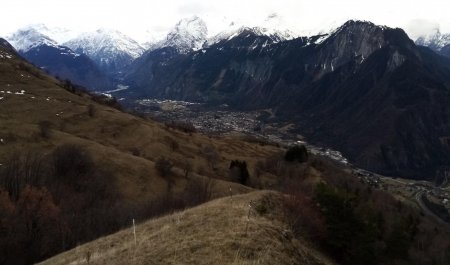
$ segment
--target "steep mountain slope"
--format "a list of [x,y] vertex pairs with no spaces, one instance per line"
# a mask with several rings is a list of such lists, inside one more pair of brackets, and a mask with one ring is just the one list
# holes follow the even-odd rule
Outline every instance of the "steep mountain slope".
[[[144,176],[148,180],[157,175],[154,171],[152,164],[161,156],[171,157],[176,167],[187,160],[192,161],[193,173],[200,169],[205,175],[214,175],[218,178],[227,179],[229,162],[234,158],[245,159],[252,165],[259,156],[264,157],[280,149],[269,145],[265,146],[244,142],[231,137],[221,137],[213,141],[210,137],[197,133],[186,133],[181,131],[170,129],[163,124],[136,117],[113,108],[98,104],[88,95],[82,92],[72,93],[63,88],[64,84],[25,62],[6,47],[1,46],[1,68],[0,83],[2,99],[0,103],[1,130],[2,146],[0,157],[4,158],[7,153],[16,147],[22,147],[24,153],[27,148],[22,146],[23,141],[35,139],[35,133],[39,130],[38,123],[47,120],[52,121],[52,129],[54,136],[49,139],[36,139],[29,148],[46,146],[48,152],[62,142],[73,141],[88,147],[98,159],[122,160],[124,171],[118,170],[118,179],[122,179],[128,185],[141,185],[131,181],[130,177]],[[208,146],[220,152],[220,156],[217,160],[213,170],[209,165],[208,158],[203,155],[203,148]],[[132,200],[139,199],[145,200],[142,193],[153,196],[147,191],[130,194]],[[87,112],[90,103],[96,108],[95,115],[89,116]],[[179,142],[179,146],[174,150],[170,144],[171,140]],[[140,172],[139,165],[146,165],[146,172]],[[105,151],[115,155],[105,155],[94,148]],[[8,134],[17,135],[10,142]],[[131,155],[133,150],[141,155]],[[103,166],[112,166],[109,162]],[[125,165],[135,164],[129,167]],[[124,192],[129,188],[124,188]]]
[[[380,27],[368,22],[349,21],[327,37],[319,36],[276,43],[268,37],[259,36],[251,32],[244,32],[233,38],[224,40],[200,51],[186,55],[168,54],[159,50],[147,54],[136,63],[128,77],[134,95],[164,97],[192,101],[226,103],[240,109],[274,108],[279,118],[297,122],[300,133],[306,135],[310,140],[338,148],[357,165],[382,173],[410,177],[433,178],[447,162],[450,157],[450,150],[446,140],[450,131],[448,117],[450,110],[445,102],[449,102],[450,66],[448,61],[425,49],[419,48],[407,37],[403,30]],[[167,56],[158,56],[161,52]]]
[[139,45],[136,41],[116,30],[101,29],[90,33],[84,33],[76,38],[69,41],[63,44],[78,52],[88,56],[105,72],[109,74],[114,74],[120,71],[125,67],[127,67],[130,63],[144,52],[144,48]]
[[[78,242],[84,242],[118,229],[130,218],[128,214],[144,217],[163,196],[167,202],[168,186],[174,195],[181,195],[194,179],[207,180],[206,176],[214,177],[210,195],[214,197],[226,195],[231,187],[234,194],[249,191],[245,186],[225,181],[229,179],[228,170],[230,161],[236,159],[246,160],[249,165],[254,165],[257,159],[277,152],[279,148],[248,143],[227,136],[216,140],[200,134],[182,132],[151,121],[136,117],[95,102],[103,99],[89,95],[72,87],[63,88],[64,84],[46,74],[20,58],[5,41],[0,40],[0,159],[0,231],[0,264],[30,264],[73,246]],[[69,150],[67,163],[82,163],[84,166],[68,166],[77,174],[72,180],[69,174],[62,174],[62,178],[48,179],[56,174],[53,166],[54,160],[65,155],[57,155],[58,150]],[[169,178],[161,176],[154,164],[162,157],[166,157],[173,166]],[[35,211],[47,211],[45,215],[35,215],[41,213],[22,209],[24,198],[30,193],[36,195]],[[40,165],[32,170],[35,180],[22,176],[30,157]],[[10,172],[14,172],[17,185],[11,187],[7,181]],[[25,229],[27,220],[37,220],[33,232]],[[39,197],[45,195],[47,205],[42,206],[43,200]],[[77,155],[70,157],[74,145]],[[60,225],[64,225],[63,230],[53,230]],[[72,187],[80,179],[90,184],[79,183]],[[64,182],[64,178],[69,178],[72,182]],[[93,173],[84,169],[92,167]],[[33,251],[25,251],[26,246]],[[9,217],[9,208],[13,217]],[[106,195],[113,190],[113,195]]]
[[26,28],[28,29],[19,30],[9,37],[8,39],[21,55],[29,61],[49,72],[49,73],[62,79],[69,79],[73,82],[89,88],[93,90],[106,90],[111,89],[112,83],[100,69],[86,56],[75,52],[67,47],[58,45],[55,41],[33,28]]
[[[279,40],[259,33],[255,29],[243,28],[236,36],[223,39],[214,45],[190,54],[181,54],[174,48],[169,47],[148,52],[134,62],[125,78],[126,82],[132,86],[133,96],[146,96],[169,97],[183,100],[204,101],[222,100],[228,97],[242,98],[234,91],[239,89],[239,85],[232,82],[241,82],[241,79],[236,79],[238,74],[233,72],[248,71],[244,69],[239,69],[244,62],[249,60],[250,75],[258,73],[255,78],[269,78],[268,74],[264,76],[265,69],[271,65],[266,55],[267,51]],[[306,38],[296,40],[296,42],[304,42],[299,45],[306,45]],[[186,85],[193,81],[196,85]],[[233,67],[238,69],[227,69]]]

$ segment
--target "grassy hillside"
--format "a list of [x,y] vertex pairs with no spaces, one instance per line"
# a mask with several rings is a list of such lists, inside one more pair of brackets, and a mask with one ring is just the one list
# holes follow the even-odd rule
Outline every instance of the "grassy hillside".
[[[79,145],[87,149],[91,154],[99,167],[115,174],[115,181],[126,199],[144,201],[150,199],[165,191],[166,181],[160,177],[154,168],[154,162],[161,156],[169,157],[180,170],[173,170],[182,175],[181,169],[186,161],[190,163],[193,171],[217,179],[228,179],[228,167],[232,159],[241,159],[252,165],[259,159],[279,150],[270,146],[264,146],[236,140],[235,138],[212,138],[196,133],[185,133],[148,120],[133,116],[113,108],[98,104],[91,100],[91,96],[82,93],[74,94],[64,89],[62,82],[47,76],[27,63],[13,56],[12,59],[0,60],[0,117],[0,136],[3,140],[0,144],[0,163],[5,164],[4,162],[10,154],[16,151],[26,153],[30,150],[40,150],[48,154],[58,146],[68,143]],[[48,120],[51,136],[42,138],[39,124]],[[175,190],[181,190],[186,182],[182,179],[176,179]],[[210,162],[209,152],[218,153]],[[94,109],[93,115],[89,115],[90,109]],[[245,189],[236,186],[236,191]]]
[[[116,231],[133,218],[141,219],[196,204],[214,197],[248,192],[251,188],[229,181],[229,165],[232,160],[245,160],[250,168],[260,159],[279,151],[277,147],[246,142],[232,137],[211,137],[193,132],[187,132],[129,114],[107,105],[113,105],[109,100],[86,93],[69,83],[56,80],[23,60],[7,47],[0,47],[0,231],[0,263],[11,264],[28,264],[102,235]],[[163,158],[173,167],[166,172],[160,172],[154,164]],[[24,256],[20,254],[24,247],[29,249]]]
[[136,228],[136,244],[134,239],[132,226],[112,235],[99,239],[56,256],[40,264],[312,264],[335,264],[311,246],[303,241],[295,239],[280,218],[282,195],[274,192],[260,191],[237,196],[222,198],[191,209],[139,224]]

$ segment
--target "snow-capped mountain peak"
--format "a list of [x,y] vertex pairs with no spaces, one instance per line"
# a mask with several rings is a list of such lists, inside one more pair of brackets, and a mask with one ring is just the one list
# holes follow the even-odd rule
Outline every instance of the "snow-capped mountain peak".
[[206,24],[202,19],[197,16],[194,16],[189,18],[185,18],[179,21],[175,26],[168,34],[165,40],[158,46],[165,47],[175,47],[178,51],[183,53],[188,52],[194,50],[198,50],[202,48],[207,38],[208,30]]
[[299,37],[299,35],[288,29],[284,20],[281,16],[276,13],[273,13],[268,15],[266,19],[261,23],[256,26],[248,26],[240,25],[236,23],[232,22],[229,27],[229,28],[223,31],[212,37],[208,41],[208,45],[211,45],[221,41],[222,40],[228,40],[233,38],[241,34],[242,32],[249,31],[253,32],[256,36],[265,36],[270,38],[274,42],[278,42],[282,41],[289,40]]
[[32,27],[26,27],[21,29],[20,29],[15,32],[6,38],[15,48],[17,50],[21,52],[26,52],[33,48],[44,44],[48,46],[52,46],[57,47],[57,42],[49,37],[43,34],[34,28]]
[[39,32],[49,37],[54,40],[58,43],[60,44],[65,42],[79,35],[79,33],[73,30],[70,30],[66,28],[56,27],[50,27],[44,24],[31,24],[33,25],[28,26],[33,28]]
[[84,33],[75,38],[63,44],[76,51],[84,54],[88,56],[100,66],[104,71],[113,73],[119,71],[124,67],[130,64],[135,59],[142,55],[145,49],[134,40],[119,31],[105,28],[102,28],[92,32]]
[[273,28],[255,27],[247,27],[243,26],[236,29],[232,29],[221,32],[207,41],[208,45],[212,45],[219,42],[223,40],[230,40],[237,36],[238,36],[244,32],[251,32],[258,36],[264,36],[268,37],[275,43],[282,41],[294,39],[298,36],[292,32],[287,30],[285,31],[281,31]]
[[140,56],[145,50],[135,41],[126,35],[119,31],[105,28],[101,28],[93,32],[83,33],[76,38],[69,41],[65,43],[65,45],[75,50],[81,51],[89,56],[97,56],[98,54],[113,55],[120,53],[126,53],[134,59]]

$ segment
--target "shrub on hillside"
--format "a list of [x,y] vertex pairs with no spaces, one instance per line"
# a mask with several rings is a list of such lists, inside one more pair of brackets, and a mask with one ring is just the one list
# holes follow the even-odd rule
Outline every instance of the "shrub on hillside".
[[187,133],[194,133],[197,131],[193,124],[188,122],[176,121],[170,121],[172,122],[167,122],[165,123],[166,127],[173,129],[174,129]]
[[175,151],[179,149],[180,146],[178,142],[174,139],[168,136],[167,136],[164,138],[166,142],[169,146],[171,150],[171,151]]
[[247,168],[247,164],[245,161],[233,160],[230,164],[229,168],[230,172],[230,177],[232,181],[237,182],[244,185],[247,185],[248,180],[250,176]]
[[181,167],[182,168],[184,173],[184,177],[187,179],[189,176],[189,175],[193,168],[192,162],[188,159],[186,159],[182,162]]
[[283,208],[283,215],[287,224],[295,236],[305,237],[316,242],[326,239],[326,225],[325,220],[321,214],[319,206],[308,193],[307,189],[300,179],[296,178],[288,182],[284,191],[287,194],[283,198],[282,204]]
[[17,201],[20,194],[26,185],[36,186],[41,186],[45,182],[43,169],[44,167],[43,158],[38,153],[30,152],[23,156],[19,153],[13,153],[10,157],[5,160],[5,165],[0,167],[0,189],[3,188],[9,195],[12,201]]
[[85,91],[86,94],[90,95],[91,99],[96,102],[100,104],[108,106],[119,110],[123,110],[122,106],[120,104],[115,97],[111,97],[101,94],[96,94]]
[[159,157],[155,163],[155,168],[159,175],[163,178],[167,180],[168,185],[167,187],[168,191],[170,191],[174,182],[174,180],[172,178],[172,172],[173,162],[168,159],[164,157]]
[[308,155],[306,147],[304,145],[296,146],[290,147],[285,154],[285,155],[284,159],[289,162],[293,162],[296,161],[302,163],[308,161]]
[[52,123],[49,121],[40,121],[38,125],[39,129],[39,133],[41,137],[47,139],[51,138],[52,134],[52,130],[51,129]]
[[[339,260],[345,264],[378,264],[379,255],[382,251],[378,239],[381,237],[379,224],[375,218],[369,218],[357,212],[356,209],[358,205],[358,196],[340,189],[336,189],[325,184],[319,184],[316,190],[315,199],[320,205],[321,211],[326,221],[327,231],[327,237],[324,243],[334,256]],[[366,209],[367,215],[372,215],[370,209]]]
[[92,159],[89,153],[80,146],[71,144],[65,144],[56,148],[52,155],[53,159],[53,164],[54,176],[63,181],[64,182],[72,183],[80,180],[81,177],[86,176],[90,174],[94,171],[94,164]]
[[94,117],[96,113],[96,109],[95,105],[91,104],[90,103],[87,107],[87,110],[89,117]]
[[173,166],[173,163],[168,159],[164,157],[159,157],[155,163],[155,168],[161,177],[165,178],[169,175],[171,174],[171,170]]

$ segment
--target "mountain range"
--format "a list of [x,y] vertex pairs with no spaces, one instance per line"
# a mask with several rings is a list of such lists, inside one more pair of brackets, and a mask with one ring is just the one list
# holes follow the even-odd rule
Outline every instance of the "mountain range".
[[[97,90],[114,87],[118,84],[127,85],[130,89],[121,92],[120,97],[133,98],[155,97],[207,103],[211,105],[226,104],[238,110],[272,109],[277,120],[295,122],[294,131],[306,136],[309,141],[340,150],[357,166],[388,175],[432,179],[443,174],[450,158],[448,142],[450,138],[449,107],[450,66],[447,59],[435,53],[444,54],[448,46],[446,35],[438,34],[412,41],[403,30],[390,28],[363,21],[350,21],[329,33],[307,37],[300,37],[289,31],[258,27],[243,27],[231,24],[229,29],[209,39],[207,25],[197,16],[181,20],[170,32],[165,39],[152,44],[141,45],[117,31],[103,30],[83,34],[61,46],[51,39],[35,30],[20,31],[8,38],[20,53],[32,62],[53,72],[50,66],[55,65],[55,73],[65,78],[77,70],[56,71],[65,68],[57,65],[64,60],[55,58],[63,56],[86,61],[73,68],[78,69],[90,65],[94,70],[85,71],[103,80],[98,83],[73,77],[74,81]],[[56,48],[54,54],[50,55],[51,47]]]
[[111,87],[111,82],[109,77],[102,71],[98,67],[87,55],[75,52],[68,47],[60,45],[54,40],[40,32],[34,28],[25,28],[19,30],[7,38],[11,43],[24,58],[45,70],[49,73],[62,79],[68,79],[80,85],[96,90],[105,90]]
[[449,105],[450,64],[448,60],[421,46],[416,46],[403,30],[385,27],[362,21],[350,21],[329,34],[281,41],[247,28],[232,38],[222,40],[201,50],[187,54],[180,54],[173,48],[158,49],[147,53],[133,63],[124,81],[131,87],[128,97],[155,97],[208,103],[214,105],[226,103],[236,109],[247,110],[271,108],[278,119],[295,122],[296,131],[311,141],[340,150],[356,165],[382,174],[421,178],[433,178],[450,159],[450,151],[447,141],[450,130],[449,116],[450,112]]
[[[122,75],[131,63],[145,52],[167,47],[173,47],[180,53],[187,53],[201,49],[201,48],[215,43],[222,39],[229,38],[246,29],[244,26],[233,25],[228,29],[212,37],[208,37],[208,29],[206,24],[202,19],[197,16],[182,19],[173,27],[163,39],[140,44],[128,36],[116,30],[102,28],[92,32],[87,32],[76,35],[69,30],[58,28],[49,28],[41,24],[32,25],[18,30],[6,38],[22,55],[34,47],[38,47],[42,45],[64,47],[71,49],[70,53],[86,56],[94,62],[97,67],[105,75],[113,81]],[[261,34],[269,35],[280,41],[294,38],[296,35],[288,30],[280,31],[276,30],[269,22],[276,18],[272,18],[270,21],[265,23],[266,27],[253,28]],[[71,76],[72,81],[89,87],[98,89],[98,86],[91,85],[82,78]],[[56,70],[60,67],[51,67],[47,64],[35,58],[26,58],[40,67],[53,68],[52,70]],[[52,73],[67,79],[68,77],[64,71],[52,71]],[[111,87],[111,82],[109,81],[104,83],[104,87]]]
[[[30,50],[18,52],[5,39],[0,41],[0,264],[128,264],[210,264],[406,264],[417,265],[450,263],[450,234],[448,220],[448,184],[437,187],[428,182],[396,179],[374,175],[369,172],[333,161],[304,146],[289,146],[237,132],[223,135],[197,133],[195,127],[175,122],[162,124],[141,114],[133,115],[122,110],[115,100],[54,78],[25,60],[23,54],[49,46],[56,49],[55,60],[67,52],[67,58],[78,58],[82,55],[41,36],[43,45],[25,45]],[[209,103],[212,108],[225,103],[238,110],[263,110],[272,114],[261,119],[268,122],[288,121],[291,129],[306,136],[308,141],[336,147],[345,152],[356,165],[383,173],[431,180],[437,171],[446,169],[448,158],[449,107],[449,59],[415,43],[402,31],[362,21],[349,21],[331,33],[317,36],[280,40],[252,28],[243,29],[233,36],[185,54],[174,47],[162,47],[145,53],[129,65],[121,81],[130,88],[117,93],[130,97],[151,95],[155,97],[194,100]]]
[[74,39],[64,43],[64,45],[81,54],[85,54],[95,62],[100,68],[102,70],[109,75],[113,75],[118,72],[122,71],[126,67],[135,59],[142,55],[145,49],[135,41],[129,37],[116,30],[100,29],[96,31],[88,33],[84,33]]

